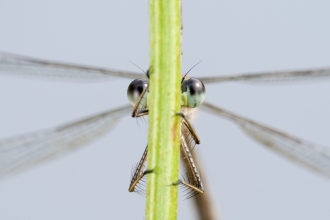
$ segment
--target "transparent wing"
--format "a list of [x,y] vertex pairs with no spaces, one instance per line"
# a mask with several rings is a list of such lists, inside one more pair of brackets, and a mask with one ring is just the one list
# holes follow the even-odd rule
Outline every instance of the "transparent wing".
[[227,111],[223,109],[219,108],[205,102],[202,106],[203,109],[229,119],[240,126],[243,130],[247,134],[252,138],[261,144],[275,151],[290,160],[299,163],[299,164],[312,169],[330,178],[330,148],[318,145],[312,143],[268,127],[253,121],[234,114]]
[[125,107],[95,115],[87,118],[54,128],[24,135],[0,140],[0,177],[2,177],[25,169],[51,158],[55,157],[83,146],[89,142],[94,140],[108,131],[114,126],[119,118],[127,114],[132,110],[132,106],[125,106]]
[[245,74],[229,76],[225,76],[207,77],[197,78],[204,83],[229,82],[233,81],[248,82],[257,82],[255,83],[262,82],[260,83],[269,82],[288,82],[292,81],[303,80],[322,79],[330,77],[330,68],[324,68],[322,69],[315,69],[296,71],[287,71],[273,72],[261,73]]
[[70,64],[54,62],[36,59],[18,55],[8,53],[0,52],[0,74],[14,75],[27,76],[35,76],[45,78],[51,78],[68,80],[83,81],[89,82],[95,80],[103,80],[110,79],[114,77],[121,77],[134,79],[141,78],[142,74],[129,72],[106,69]]

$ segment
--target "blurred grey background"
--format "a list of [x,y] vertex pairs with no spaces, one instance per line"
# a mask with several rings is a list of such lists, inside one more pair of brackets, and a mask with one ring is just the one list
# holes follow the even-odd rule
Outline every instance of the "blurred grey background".
[[[194,77],[266,71],[299,69],[330,66],[330,26],[329,1],[301,1],[296,0],[282,1],[183,1],[183,73],[199,61],[204,60],[189,74]],[[139,160],[147,142],[147,124],[127,116],[108,134],[78,151],[49,162],[20,174],[0,181],[0,219],[17,220],[64,219],[144,219],[145,198],[127,192],[132,166]],[[0,50],[40,58],[123,70],[140,71],[129,60],[144,69],[148,68],[149,56],[147,1],[36,1],[1,1],[0,14]],[[232,123],[200,111],[194,124],[202,143],[196,150],[200,155],[204,169],[202,176],[208,179],[210,188],[223,219],[330,219],[330,180],[308,171],[282,158],[251,140]],[[113,108],[127,104],[126,90],[130,80],[117,80],[98,83],[72,83],[0,76],[0,138],[6,137],[50,127]],[[319,81],[308,83],[298,83],[279,85],[267,84],[263,85],[231,83],[208,86],[206,100],[231,111],[319,144],[330,146],[330,81]],[[191,205],[192,200],[184,201],[181,193],[178,219],[195,219],[195,211]]]

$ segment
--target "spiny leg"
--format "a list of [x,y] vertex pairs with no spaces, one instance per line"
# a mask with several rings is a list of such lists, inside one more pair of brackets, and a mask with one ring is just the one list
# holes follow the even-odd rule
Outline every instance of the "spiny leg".
[[[182,118],[181,125],[184,125],[182,132],[186,131],[187,135],[181,134],[181,150],[183,159],[186,159],[190,169],[187,173],[187,180],[184,178],[173,184],[175,185],[180,184],[186,187],[191,190],[188,194],[190,194],[188,198],[190,198],[200,193],[204,193],[204,190],[201,179],[194,162],[189,147],[190,145],[187,144],[186,139],[188,137],[193,140],[195,144],[200,144],[200,140],[195,130],[190,122],[188,121],[183,113],[178,113]],[[131,183],[129,190],[130,192],[134,191],[139,181],[147,174],[153,172],[150,170],[142,171],[146,159],[147,153],[147,147],[141,159],[139,164],[137,166],[132,178]],[[148,114],[149,112],[148,108],[145,108],[137,112],[138,108],[143,96],[148,88],[145,88],[140,97],[133,110],[132,117],[140,117]]]
[[204,193],[204,188],[199,174],[196,167],[192,156],[188,145],[186,141],[186,137],[182,134],[181,135],[181,151],[183,159],[187,162],[189,166],[189,170],[187,172],[187,181],[183,177],[183,180],[179,180],[178,182],[172,184],[176,185],[181,184],[191,190],[186,194],[189,195],[187,199],[192,197],[200,193]]
[[132,111],[132,114],[131,115],[133,118],[143,116],[143,115],[138,116],[138,115],[140,112],[137,113],[137,112],[139,108],[139,106],[141,102],[144,97],[145,94],[148,90],[149,85],[147,85],[142,92],[137,102],[136,102]]
[[[143,189],[140,189],[138,185],[145,175],[152,172],[152,170],[144,170],[145,166],[144,165],[146,161],[148,148],[148,144],[138,164],[134,169],[136,171],[132,172],[132,176],[129,188],[129,192],[137,192],[138,194],[142,194]],[[144,88],[144,89],[139,97],[138,101],[135,104],[132,113],[132,117],[136,118],[144,116],[144,115],[148,115],[148,108],[145,108],[139,109],[140,104],[144,96],[148,89],[149,85],[148,86]],[[139,188],[138,191],[136,188]]]
[[138,110],[140,111],[136,113],[135,116],[136,118],[144,116],[149,114],[149,112],[148,108],[144,108],[140,110]]
[[[194,140],[195,144],[200,144],[200,140],[193,126],[189,121],[190,120],[187,120],[184,113],[180,112],[181,113],[177,113],[177,115],[180,115],[182,119],[181,121],[181,125],[184,125],[187,130],[187,132],[192,139]],[[183,128],[182,130],[184,130]]]
[[149,173],[153,172],[151,171],[153,170],[144,170],[143,172],[145,161],[146,163],[147,154],[148,144],[147,146],[140,160],[140,161],[136,167],[134,173],[133,173],[129,188],[129,192],[136,192],[140,194],[142,189],[136,190],[136,188],[143,177]]

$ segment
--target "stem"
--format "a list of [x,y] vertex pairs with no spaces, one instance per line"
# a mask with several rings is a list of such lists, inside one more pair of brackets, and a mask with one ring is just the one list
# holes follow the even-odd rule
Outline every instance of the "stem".
[[174,113],[181,111],[181,97],[180,99],[181,90],[181,4],[180,0],[149,0],[150,38],[150,79],[148,105],[149,109],[149,125],[148,148],[148,169],[153,169],[152,173],[147,176],[147,184],[146,219],[176,219],[177,213],[178,187],[171,184],[178,181],[180,140],[180,117]]

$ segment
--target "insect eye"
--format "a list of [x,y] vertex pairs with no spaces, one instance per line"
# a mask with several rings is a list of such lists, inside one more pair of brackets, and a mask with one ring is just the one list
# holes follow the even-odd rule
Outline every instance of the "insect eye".
[[[133,106],[135,105],[143,91],[148,85],[148,81],[146,80],[140,79],[136,79],[132,81],[128,87],[127,91],[127,95],[128,99]],[[139,107],[147,107],[147,97],[148,91],[147,91],[144,96],[140,103]]]
[[182,106],[192,108],[194,108],[200,105],[201,105],[205,98],[205,88],[203,83],[199,80],[195,78],[191,78],[187,80],[184,80],[181,85],[181,93],[182,91],[181,98],[181,102]]

